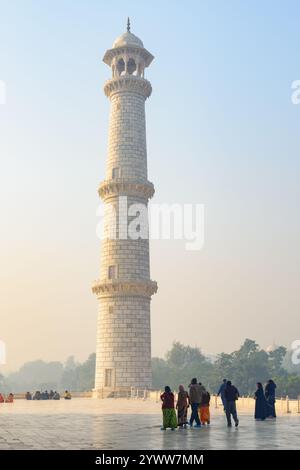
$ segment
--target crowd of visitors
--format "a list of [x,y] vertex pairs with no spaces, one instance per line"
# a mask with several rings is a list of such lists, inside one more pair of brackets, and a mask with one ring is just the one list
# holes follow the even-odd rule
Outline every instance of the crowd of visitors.
[[[50,392],[46,391],[37,391],[33,393],[29,392],[26,392],[25,397],[26,400],[60,400],[61,396],[57,391],[50,390]],[[10,393],[6,396],[1,393],[0,394],[0,404],[3,403],[13,403],[14,401],[14,397],[13,393]],[[66,400],[70,400],[72,397],[71,393],[67,390],[66,389],[62,397]]]
[[[26,400],[60,400],[61,396],[57,391],[50,390],[50,392],[49,393],[46,389],[45,391],[36,391],[36,392],[32,394],[28,391],[25,396]],[[63,396],[64,399],[69,400],[72,398],[71,393],[67,390],[66,390]]]
[[[176,403],[175,402],[175,396],[168,385],[165,390],[161,395],[163,420],[162,430],[170,429],[193,427],[195,422],[195,428],[210,424],[210,394],[202,383],[193,377],[187,391],[182,384],[179,386]],[[254,419],[263,421],[268,418],[272,419],[276,418],[275,399],[276,383],[271,379],[269,379],[264,389],[262,383],[258,382],[256,391],[254,395],[255,403]],[[217,395],[221,397],[224,411],[227,421],[227,427],[232,427],[232,418],[236,428],[239,424],[237,413],[236,403],[239,397],[239,391],[229,380],[224,379],[219,388]],[[50,390],[50,392],[46,391],[27,392],[25,395],[25,400],[60,400],[61,396],[57,391]],[[13,403],[14,399],[13,393],[9,393],[6,397],[0,392],[0,403]],[[72,398],[71,394],[67,389],[61,397],[68,401]],[[188,417],[188,409],[191,408],[189,420]]]
[[[201,382],[198,383],[197,379],[193,377],[187,391],[182,384],[179,386],[176,404],[175,403],[175,396],[168,385],[165,390],[161,395],[163,419],[162,431],[170,427],[173,431],[177,428],[187,428],[187,426],[199,428],[202,426],[210,424],[210,394],[206,389]],[[257,389],[254,395],[255,401],[255,414],[254,416],[256,420],[264,420],[267,418],[276,418],[275,405],[275,394],[276,384],[270,379],[267,383],[264,389],[261,383],[257,383]],[[236,403],[239,397],[239,391],[229,380],[224,379],[216,395],[221,396],[223,407],[227,422],[228,427],[232,427],[232,418],[236,428],[239,424],[237,413]],[[190,418],[188,420],[188,409],[191,408]]]

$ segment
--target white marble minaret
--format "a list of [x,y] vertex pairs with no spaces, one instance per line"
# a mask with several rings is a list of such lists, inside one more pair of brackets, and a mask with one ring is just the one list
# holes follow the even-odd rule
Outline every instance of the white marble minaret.
[[[129,237],[127,223],[119,223],[120,207],[127,204],[129,212],[128,223],[141,213],[130,213],[130,207],[134,208],[133,204],[141,204],[147,207],[148,201],[154,194],[154,188],[147,178],[147,161],[145,115],[145,102],[152,92],[151,84],[144,77],[145,68],[152,62],[153,57],[144,47],[142,41],[130,32],[130,25],[128,21],[127,31],[119,37],[105,54],[103,60],[112,69],[112,78],[105,83],[104,90],[111,103],[107,160],[105,180],[100,184],[99,193],[105,204],[104,224],[109,234],[102,242],[100,277],[93,286],[93,291],[99,300],[99,309],[96,356],[96,372],[94,396],[98,397],[107,396],[115,391],[127,391],[132,387],[151,388],[151,350],[150,305],[151,297],[157,290],[156,282],[150,280],[148,235]],[[116,224],[112,218],[111,207],[115,209],[117,217]],[[116,226],[116,238],[112,237],[110,232],[111,227]]]

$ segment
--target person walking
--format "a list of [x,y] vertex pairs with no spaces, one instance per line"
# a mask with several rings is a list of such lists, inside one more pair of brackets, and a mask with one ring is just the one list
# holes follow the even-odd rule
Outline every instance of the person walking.
[[170,427],[173,432],[177,426],[177,421],[175,409],[174,404],[174,395],[171,390],[169,386],[166,386],[165,389],[164,393],[160,396],[162,402],[163,424],[161,430],[165,430]]
[[238,399],[239,395],[238,389],[233,385],[232,385],[231,381],[227,381],[225,391],[224,393],[226,401],[226,410],[227,426],[230,427],[232,426],[231,419],[231,415],[235,423],[235,427],[238,427],[239,423],[239,420],[237,416],[236,403]]
[[202,395],[202,391],[201,387],[197,382],[197,378],[193,378],[189,387],[189,393],[191,408],[190,426],[193,427],[194,420],[196,422],[196,426],[194,426],[200,429],[201,425],[198,412],[201,401]]
[[200,410],[200,421],[202,425],[206,425],[205,424],[209,425],[210,423],[210,407],[209,409],[210,403],[210,395],[208,391],[206,390],[204,386],[202,386],[202,394],[200,406],[199,412]]
[[179,388],[177,402],[176,407],[177,411],[178,427],[182,428],[186,428],[187,423],[188,425],[187,418],[187,412],[189,405],[189,395],[187,391],[185,390],[183,385],[180,385]]
[[268,409],[267,417],[272,418],[276,418],[276,413],[275,404],[276,400],[275,397],[276,385],[272,379],[269,379],[266,385],[265,390],[265,396],[267,401]]
[[227,379],[223,379],[223,381],[219,388],[219,390],[217,394],[217,396],[221,396],[222,404],[223,404],[224,412],[226,412],[226,405],[225,390],[227,382]]

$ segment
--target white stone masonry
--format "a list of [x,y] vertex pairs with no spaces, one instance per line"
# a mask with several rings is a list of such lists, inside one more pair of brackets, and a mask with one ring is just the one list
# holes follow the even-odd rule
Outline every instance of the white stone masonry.
[[[107,396],[116,391],[128,390],[132,387],[151,389],[151,348],[150,307],[151,295],[157,291],[156,282],[150,280],[149,253],[149,237],[135,239],[120,237],[120,233],[127,233],[127,222],[119,224],[119,205],[120,197],[125,198],[128,208],[137,203],[147,206],[149,198],[154,195],[154,188],[147,178],[147,159],[145,113],[145,101],[151,94],[151,85],[144,77],[144,70],[153,61],[153,56],[145,49],[141,40],[128,31],[114,42],[113,48],[107,51],[103,60],[112,70],[112,78],[105,83],[104,91],[111,103],[107,160],[105,180],[100,184],[99,193],[105,204],[104,224],[106,228],[106,238],[102,241],[100,277],[93,285],[93,291],[99,299],[99,312],[97,333],[95,397]],[[116,237],[111,237],[111,228],[116,228]],[[116,214],[116,220],[113,215],[112,205]],[[128,223],[136,217],[130,216]]]

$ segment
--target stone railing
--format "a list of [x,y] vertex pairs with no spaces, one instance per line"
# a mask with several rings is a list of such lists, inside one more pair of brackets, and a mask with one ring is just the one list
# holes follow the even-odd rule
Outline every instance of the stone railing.
[[154,184],[148,181],[137,180],[133,180],[126,178],[115,178],[117,179],[105,180],[100,184],[98,191],[100,197],[104,200],[121,195],[142,197],[148,200],[153,197],[154,193]]
[[152,92],[152,87],[149,81],[141,77],[134,76],[130,76],[122,76],[116,77],[106,81],[104,87],[104,92],[107,97],[111,97],[113,94],[118,93],[123,91],[128,92],[137,93],[145,97],[145,98],[149,98]]
[[102,281],[98,280],[94,281],[92,288],[92,292],[98,296],[102,298],[106,296],[110,297],[112,294],[122,295],[151,297],[158,289],[156,281],[148,280],[149,279],[141,280],[134,280],[124,281],[120,279],[115,279],[111,280]]

